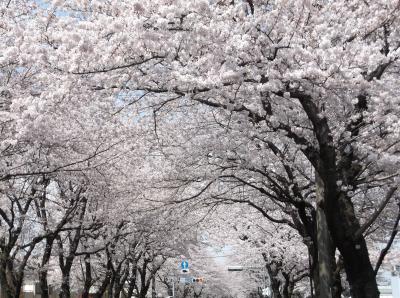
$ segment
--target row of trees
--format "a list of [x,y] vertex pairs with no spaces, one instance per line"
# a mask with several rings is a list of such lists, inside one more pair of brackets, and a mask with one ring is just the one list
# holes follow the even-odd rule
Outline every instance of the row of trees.
[[[28,1],[1,2],[0,38],[2,45],[0,60],[0,269],[1,297],[19,297],[24,281],[38,282],[42,297],[49,297],[52,289],[57,289],[60,297],[69,297],[78,293],[89,298],[89,292],[100,298],[107,292],[108,297],[120,297],[121,292],[129,298],[134,293],[143,298],[149,292],[158,272],[167,259],[183,254],[184,245],[193,235],[193,231],[178,239],[181,230],[187,228],[184,222],[177,224],[178,214],[170,208],[160,209],[158,204],[146,199],[154,195],[147,195],[147,163],[152,162],[151,141],[145,128],[123,117],[115,117],[115,113],[120,107],[116,98],[106,90],[101,101],[92,101],[90,93],[94,87],[85,90],[64,80],[50,78],[55,74],[35,66],[36,58],[22,53],[24,38],[35,38],[34,34],[27,34],[23,31],[33,25],[37,3]],[[81,96],[63,93],[72,86]]]
[[[4,239],[13,244],[14,221],[25,221],[29,212],[35,219],[30,234],[21,227],[19,233],[31,235],[21,244],[15,242],[5,255],[28,259],[38,246],[51,247],[79,234],[96,248],[99,235],[111,227],[122,231],[126,224],[135,236],[129,243],[140,242],[136,236],[181,225],[170,215],[192,212],[194,222],[201,218],[198,208],[206,208],[209,217],[221,205],[250,206],[241,211],[257,210],[264,237],[241,236],[263,256],[275,293],[289,298],[296,284],[307,276],[312,280],[307,290],[319,297],[340,297],[347,284],[353,297],[379,297],[376,275],[396,235],[400,217],[398,202],[399,166],[399,91],[397,87],[400,49],[399,1],[395,0],[365,1],[203,1],[72,1],[5,1],[1,11],[0,37],[3,49],[0,57],[2,110],[1,163],[2,198],[11,206],[2,212],[2,226],[9,227],[11,234]],[[285,252],[290,244],[310,257],[291,268],[284,260],[296,258]],[[51,225],[45,208],[62,204]],[[239,226],[242,214],[232,219],[233,226]],[[46,268],[48,262],[44,252],[40,268]],[[103,254],[111,244],[102,244],[98,248]],[[276,238],[278,247],[272,246],[269,234]],[[46,279],[46,270],[41,269],[42,285]],[[114,236],[107,235],[105,243],[113,243]],[[160,222],[167,215],[172,221]],[[80,248],[77,252],[93,252]],[[383,244],[383,251],[374,250]]]

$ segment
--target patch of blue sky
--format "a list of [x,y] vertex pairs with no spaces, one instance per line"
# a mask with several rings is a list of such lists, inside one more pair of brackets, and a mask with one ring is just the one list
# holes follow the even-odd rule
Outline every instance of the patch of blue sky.
[[[53,10],[51,11],[58,17],[65,17],[69,16],[75,18],[79,20],[85,20],[86,18],[84,14],[76,11],[69,11],[58,6]],[[38,0],[34,0],[38,7],[38,9],[44,9],[48,10],[52,8],[53,7],[52,3],[55,1]]]
[[138,99],[144,95],[145,93],[145,91],[139,90],[132,90],[134,91],[126,90],[122,90],[117,94],[115,104],[117,108],[122,108],[128,105],[132,104],[132,102]]
[[134,104],[139,102],[146,94],[146,92],[142,90],[135,90],[131,91],[127,90],[122,90],[116,95],[114,103],[116,110],[116,114],[119,114],[119,116],[131,121],[138,122],[143,119],[151,115],[152,111],[146,109],[142,109],[133,111],[132,108]]

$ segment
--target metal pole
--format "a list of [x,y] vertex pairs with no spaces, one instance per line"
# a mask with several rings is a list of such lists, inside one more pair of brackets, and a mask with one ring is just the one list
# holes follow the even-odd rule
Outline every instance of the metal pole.
[[264,288],[268,287],[267,286],[267,279],[266,272],[262,272],[265,274],[263,274],[264,284]]
[[175,280],[173,280],[172,287],[172,297],[175,298]]

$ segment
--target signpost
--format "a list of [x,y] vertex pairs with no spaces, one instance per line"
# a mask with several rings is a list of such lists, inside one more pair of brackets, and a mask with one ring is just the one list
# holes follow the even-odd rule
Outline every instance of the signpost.
[[182,275],[181,276],[175,275],[172,276],[172,296],[168,296],[167,298],[175,298],[175,282],[177,282],[185,284],[200,283],[204,283],[205,279],[202,277],[196,277],[190,276],[186,273],[189,273],[189,264],[187,260],[182,260],[180,264],[180,267]]
[[188,273],[189,271],[189,265],[188,261],[184,260],[181,262],[181,269],[182,273]]
[[185,284],[189,284],[193,283],[193,277],[185,276],[184,277],[180,277],[180,278],[179,282]]

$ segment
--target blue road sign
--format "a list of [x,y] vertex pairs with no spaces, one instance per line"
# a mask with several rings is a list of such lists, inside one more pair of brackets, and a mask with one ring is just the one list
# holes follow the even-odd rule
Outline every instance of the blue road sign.
[[189,264],[188,261],[185,260],[181,262],[181,268],[182,270],[186,270],[189,268]]

